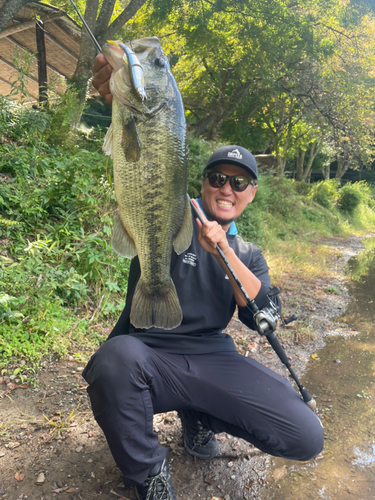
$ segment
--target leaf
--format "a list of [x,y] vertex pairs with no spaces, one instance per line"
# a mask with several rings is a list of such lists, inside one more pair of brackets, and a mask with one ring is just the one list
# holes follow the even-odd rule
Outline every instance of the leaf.
[[14,476],[17,481],[23,481],[24,477],[25,477],[23,473],[22,474],[22,470],[16,472],[15,476]]
[[76,488],[72,487],[70,488],[69,488],[66,490],[64,490],[68,493],[71,493],[76,492]]

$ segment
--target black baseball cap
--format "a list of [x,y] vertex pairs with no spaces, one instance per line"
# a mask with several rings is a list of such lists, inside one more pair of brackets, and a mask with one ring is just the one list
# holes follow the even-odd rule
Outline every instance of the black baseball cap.
[[215,151],[208,160],[204,170],[204,172],[219,164],[231,164],[236,165],[244,169],[251,174],[251,175],[256,181],[258,177],[258,171],[256,161],[253,155],[246,149],[240,146],[232,145],[228,145],[220,148]]

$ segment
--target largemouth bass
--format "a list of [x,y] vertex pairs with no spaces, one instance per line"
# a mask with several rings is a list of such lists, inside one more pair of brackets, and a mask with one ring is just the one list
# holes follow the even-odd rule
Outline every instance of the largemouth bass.
[[133,296],[130,317],[131,323],[138,328],[151,328],[173,329],[182,322],[182,312],[170,272],[172,248],[179,254],[189,247],[192,236],[192,223],[191,212],[187,196],[187,178],[188,156],[184,110],[180,94],[159,40],[155,36],[126,43],[110,42],[103,47],[103,52],[113,69],[110,86],[113,97],[111,126],[104,140],[103,151],[113,158],[115,193],[119,208],[112,237],[112,247],[118,254],[131,258],[138,254],[141,271],[141,275]]

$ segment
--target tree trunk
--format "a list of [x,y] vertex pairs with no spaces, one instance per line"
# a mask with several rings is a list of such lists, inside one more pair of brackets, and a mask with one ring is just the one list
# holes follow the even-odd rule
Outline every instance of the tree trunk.
[[322,172],[324,180],[329,180],[330,178],[330,163],[324,167],[323,169],[322,167]]
[[304,151],[299,148],[298,147],[296,152],[297,154],[296,173],[296,180],[298,181],[302,181],[303,179],[303,168],[306,151]]
[[286,160],[280,156],[280,153],[278,144],[277,143],[276,149],[277,167],[277,171],[276,173],[277,177],[282,177],[284,173],[285,166]]
[[[78,99],[80,103],[84,102],[86,98],[88,82],[91,76],[91,66],[96,54],[96,50],[85,28],[82,25],[80,51],[79,58],[76,69],[71,81],[75,86],[78,92]],[[99,0],[87,0],[84,18],[92,32],[95,33],[96,19],[99,4]]]
[[303,177],[303,181],[307,182],[310,178],[312,167],[312,165],[323,144],[323,140],[322,138],[320,142],[317,141],[312,144],[310,149],[309,156],[305,171]]
[[335,178],[340,181],[348,169],[349,167],[349,162],[347,159],[347,152],[346,154],[345,152],[344,157],[338,157],[337,160],[337,169]]
[[4,4],[0,9],[0,33],[6,28],[8,24],[13,18],[21,9],[21,8],[31,0],[5,0]]

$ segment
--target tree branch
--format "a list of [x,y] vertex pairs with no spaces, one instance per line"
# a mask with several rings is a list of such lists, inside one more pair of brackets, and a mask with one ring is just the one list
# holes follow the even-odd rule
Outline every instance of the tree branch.
[[98,35],[99,42],[102,43],[107,39],[112,39],[117,32],[129,21],[146,2],[146,0],[130,0],[129,4],[128,4],[124,10],[108,27],[105,31]]
[[112,15],[115,3],[116,0],[105,0],[103,3],[99,13],[99,15],[96,22],[96,26],[95,33],[98,34],[102,33],[108,26]]

